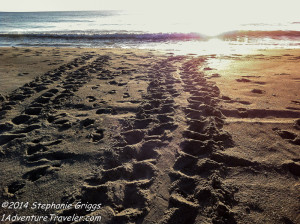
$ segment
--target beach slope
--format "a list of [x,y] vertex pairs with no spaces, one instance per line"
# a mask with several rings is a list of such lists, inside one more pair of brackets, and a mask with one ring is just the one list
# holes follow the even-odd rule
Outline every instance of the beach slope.
[[[51,219],[50,213],[60,217],[71,217],[75,214],[84,217],[101,217],[101,223],[299,223],[299,182],[300,166],[299,161],[300,129],[299,68],[300,52],[265,52],[260,55],[232,55],[227,57],[207,56],[179,56],[151,51],[115,49],[37,48],[0,48],[1,93],[0,130],[0,144],[1,178],[0,185],[1,201],[39,203],[51,203],[72,205],[68,208],[34,209],[14,209],[0,208],[0,218],[9,215],[44,215]],[[80,203],[91,206],[74,207]],[[221,62],[228,62],[229,67],[224,67]]]

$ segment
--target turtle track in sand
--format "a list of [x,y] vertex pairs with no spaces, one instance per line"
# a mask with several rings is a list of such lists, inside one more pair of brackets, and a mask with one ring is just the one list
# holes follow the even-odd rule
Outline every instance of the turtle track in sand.
[[[233,145],[230,135],[222,130],[224,118],[218,107],[219,97],[219,89],[211,82],[207,81],[199,70],[204,63],[205,59],[177,56],[155,58],[151,64],[140,64],[133,69],[120,67],[112,70],[112,57],[105,55],[101,56],[88,54],[42,76],[18,89],[10,95],[2,102],[0,144],[5,154],[18,154],[26,170],[18,180],[9,184],[6,188],[6,195],[21,197],[23,189],[29,181],[39,185],[39,180],[49,176],[57,177],[62,167],[92,160],[98,168],[83,178],[83,185],[74,192],[60,199],[62,203],[77,203],[102,204],[101,209],[96,211],[78,210],[60,210],[59,215],[101,215],[102,223],[236,223],[231,207],[237,203],[234,198],[235,188],[227,186],[222,182],[226,177],[226,157],[218,152]],[[146,91],[138,96],[131,96],[130,86],[138,86],[140,81],[147,84]],[[80,143],[82,139],[87,151],[79,153],[68,145],[73,141]],[[111,122],[118,125],[118,133],[114,133],[113,125],[103,128],[103,124]],[[89,154],[89,145],[96,149]],[[123,57],[136,57],[132,54]],[[88,87],[92,90],[83,92]],[[77,137],[72,136],[76,131]]]

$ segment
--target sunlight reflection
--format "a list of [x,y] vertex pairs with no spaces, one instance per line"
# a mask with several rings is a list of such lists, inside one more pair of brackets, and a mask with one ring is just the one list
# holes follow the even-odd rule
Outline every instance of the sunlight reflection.
[[206,41],[192,41],[172,42],[156,44],[145,44],[140,47],[144,49],[149,48],[159,50],[176,52],[174,53],[183,55],[187,54],[208,55],[215,54],[219,55],[240,54],[245,54],[254,49],[257,49],[257,46],[252,46],[242,42],[242,43],[235,44],[229,41],[224,41],[217,38],[213,38]]

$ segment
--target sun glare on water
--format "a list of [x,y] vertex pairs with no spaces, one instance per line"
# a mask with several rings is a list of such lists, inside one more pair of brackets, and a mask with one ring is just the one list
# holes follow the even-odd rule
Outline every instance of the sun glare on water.
[[157,33],[196,33],[207,36],[215,36],[227,31],[239,28],[238,27],[238,23],[234,21],[212,19],[206,18],[201,14],[193,14],[193,11],[186,11],[178,12],[174,11],[166,12],[157,12],[154,14],[148,11],[140,11],[138,12],[133,12],[130,16],[129,21],[136,26],[135,29],[138,30],[143,30],[147,29],[148,32]]
[[136,19],[154,32],[180,32],[187,33],[194,32],[209,36],[216,36],[228,31],[252,29],[262,29],[271,30],[279,27],[279,29],[291,29],[285,25],[287,21],[299,21],[299,15],[296,9],[298,4],[293,0],[287,0],[283,2],[267,0],[262,1],[260,0],[245,1],[235,0],[222,1],[218,0],[193,0],[177,1],[172,1],[167,0],[163,1],[159,1],[159,4],[154,4],[158,1],[154,0],[154,2],[149,3],[143,7],[141,6],[137,9],[138,15]]
[[[250,1],[232,0],[186,0],[182,1],[160,0],[128,0],[124,1],[118,0],[103,1],[95,0],[76,1],[68,0],[57,0],[47,1],[29,0],[20,4],[12,4],[13,0],[2,6],[0,11],[6,8],[13,12],[18,11],[24,12],[43,11],[38,17],[38,25],[27,19],[27,23],[25,27],[18,20],[15,27],[8,24],[8,31],[23,34],[33,33],[36,39],[30,37],[26,39],[31,44],[41,44],[58,43],[63,45],[74,44],[93,47],[119,47],[148,48],[162,50],[174,50],[182,53],[211,54],[243,53],[252,48],[259,47],[300,47],[295,38],[299,39],[300,21],[296,0],[275,1],[267,0],[254,0]],[[55,40],[42,38],[36,34],[46,34],[55,35]],[[67,12],[56,12],[44,13],[44,11],[69,11]],[[55,20],[50,20],[55,14]],[[287,31],[294,31],[291,35]],[[64,16],[57,20],[58,16]]]

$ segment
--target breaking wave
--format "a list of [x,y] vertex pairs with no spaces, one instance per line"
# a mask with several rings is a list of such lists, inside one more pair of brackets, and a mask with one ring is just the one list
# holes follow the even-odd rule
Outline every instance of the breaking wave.
[[221,38],[227,39],[225,38],[233,39],[242,37],[257,38],[262,38],[281,39],[300,39],[300,31],[288,30],[283,30],[265,31],[258,31],[250,30],[246,31],[233,31],[224,33],[218,36]]
[[5,38],[17,39],[32,38],[37,39],[41,38],[58,39],[79,39],[86,40],[84,39],[95,40],[135,40],[154,41],[177,40],[202,40],[206,38],[205,36],[197,33],[108,33],[102,34],[96,33],[98,34],[92,33],[0,33],[0,37]]

